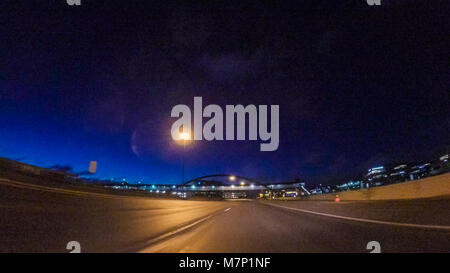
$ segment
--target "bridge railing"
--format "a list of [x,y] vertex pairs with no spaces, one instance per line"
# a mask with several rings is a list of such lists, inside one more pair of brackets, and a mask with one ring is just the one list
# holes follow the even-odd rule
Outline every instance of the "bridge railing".
[[184,186],[178,187],[172,190],[177,191],[227,191],[243,191],[258,190],[262,190],[267,189],[267,187],[260,185],[255,185],[251,186],[251,185],[247,186],[235,185],[232,185],[228,186]]

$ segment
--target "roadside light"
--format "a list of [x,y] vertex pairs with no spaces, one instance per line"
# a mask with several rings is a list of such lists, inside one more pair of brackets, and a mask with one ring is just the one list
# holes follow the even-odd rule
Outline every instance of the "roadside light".
[[236,186],[232,185],[231,184],[231,188],[234,188]]
[[253,188],[254,186],[254,184],[251,184],[250,187]]
[[242,181],[240,184],[242,186],[246,185],[244,184],[246,183]]
[[235,176],[230,176],[229,179],[230,181],[234,181],[236,179]]
[[339,195],[336,195],[335,202],[340,202],[340,200]]

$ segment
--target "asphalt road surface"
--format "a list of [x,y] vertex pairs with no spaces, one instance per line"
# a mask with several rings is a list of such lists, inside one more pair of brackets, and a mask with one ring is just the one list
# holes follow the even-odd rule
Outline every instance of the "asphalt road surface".
[[70,252],[65,247],[70,240],[80,242],[82,252],[370,252],[366,248],[368,241],[378,241],[382,252],[450,252],[450,199],[370,202],[360,202],[270,201],[243,200],[235,201],[202,201],[166,200],[78,191],[71,189],[60,189],[0,179],[0,252]]

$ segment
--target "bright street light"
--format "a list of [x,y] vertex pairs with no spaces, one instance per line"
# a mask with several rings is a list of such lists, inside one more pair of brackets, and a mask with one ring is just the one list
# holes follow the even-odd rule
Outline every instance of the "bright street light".
[[190,140],[190,134],[186,132],[181,132],[179,136],[180,139],[186,141],[186,140]]

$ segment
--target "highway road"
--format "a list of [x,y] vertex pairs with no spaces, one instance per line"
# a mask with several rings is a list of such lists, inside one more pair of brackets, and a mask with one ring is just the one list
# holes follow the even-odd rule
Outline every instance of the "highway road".
[[70,252],[66,248],[68,241],[79,241],[82,252],[291,252],[369,252],[366,248],[368,241],[379,241],[382,252],[450,252],[450,199],[426,200],[363,202],[269,201],[246,200],[230,201],[196,201],[155,199],[80,191],[73,189],[58,189],[46,186],[33,185],[0,178],[0,252]]

